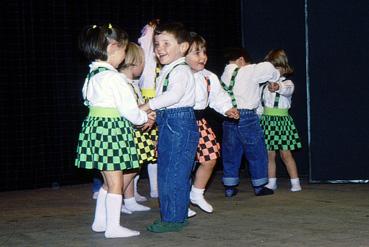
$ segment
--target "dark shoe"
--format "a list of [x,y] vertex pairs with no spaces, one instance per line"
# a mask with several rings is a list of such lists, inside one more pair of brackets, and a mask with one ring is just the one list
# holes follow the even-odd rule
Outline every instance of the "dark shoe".
[[266,187],[263,187],[260,191],[256,193],[256,196],[263,196],[270,195],[274,194],[274,191],[273,190]]
[[236,195],[238,193],[238,189],[234,187],[226,187],[225,192],[225,197],[232,197]]
[[163,222],[161,221],[157,220],[152,224],[147,227],[147,229],[148,231],[156,233],[173,232],[177,232],[182,230],[183,228],[184,227],[188,225],[188,221],[186,220],[182,223]]

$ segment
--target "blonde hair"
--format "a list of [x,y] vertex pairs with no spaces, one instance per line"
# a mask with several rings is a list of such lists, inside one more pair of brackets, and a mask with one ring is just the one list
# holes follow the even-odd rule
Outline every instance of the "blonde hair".
[[264,60],[269,62],[273,64],[275,68],[279,67],[284,69],[285,71],[285,75],[291,75],[293,72],[293,70],[290,65],[289,66],[288,59],[286,53],[283,49],[274,49],[276,50],[271,50],[266,56]]
[[122,70],[127,68],[131,66],[137,66],[143,64],[144,60],[144,52],[142,48],[140,46],[133,42],[129,42],[126,49],[126,53],[125,58],[123,62],[119,67],[119,70]]

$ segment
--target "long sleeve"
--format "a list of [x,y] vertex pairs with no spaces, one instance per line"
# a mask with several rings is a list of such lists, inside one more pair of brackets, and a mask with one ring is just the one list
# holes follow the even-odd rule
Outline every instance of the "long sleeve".
[[223,88],[221,86],[220,82],[218,78],[215,74],[210,74],[209,79],[211,84],[210,88],[209,101],[209,106],[219,113],[225,116],[225,112],[232,108],[232,102],[230,97],[227,92],[225,92]]
[[290,80],[285,80],[278,83],[279,85],[279,90],[275,91],[282,95],[286,97],[287,97],[292,95],[294,91],[294,85],[292,81]]

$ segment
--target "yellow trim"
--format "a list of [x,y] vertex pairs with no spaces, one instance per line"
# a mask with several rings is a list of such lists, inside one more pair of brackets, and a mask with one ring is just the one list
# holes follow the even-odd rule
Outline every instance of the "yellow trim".
[[265,107],[264,110],[263,114],[265,115],[274,116],[288,116],[288,109],[271,108],[269,108]]
[[141,91],[143,97],[148,98],[152,98],[156,96],[156,90],[151,88],[142,88]]
[[90,107],[89,114],[89,116],[94,117],[103,117],[114,118],[121,117],[121,116],[119,112],[116,108],[98,107]]

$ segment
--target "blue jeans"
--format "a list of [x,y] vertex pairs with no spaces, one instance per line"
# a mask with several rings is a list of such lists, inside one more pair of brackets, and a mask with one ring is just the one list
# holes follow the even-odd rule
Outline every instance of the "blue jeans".
[[189,202],[190,182],[190,178],[199,139],[198,129],[193,109],[188,107],[184,107],[157,111],[157,121],[159,133],[158,146],[158,185],[160,205],[161,220],[165,222],[182,223],[187,217]]
[[259,122],[259,118],[253,110],[248,110],[240,109],[240,117],[239,121],[231,120],[225,120],[223,123],[223,139],[222,146],[223,168],[223,182],[225,186],[234,186],[239,184],[239,170],[243,154],[245,154],[247,160],[253,186],[255,187],[263,185],[268,182],[268,157],[263,132]]

